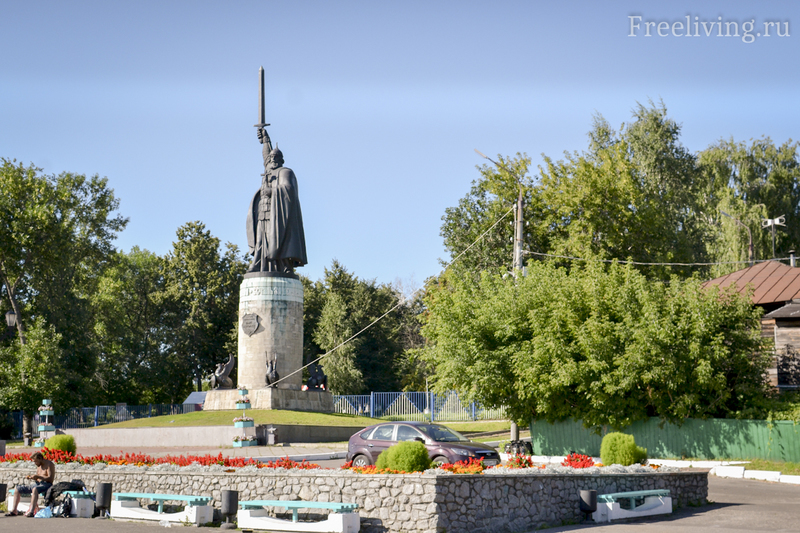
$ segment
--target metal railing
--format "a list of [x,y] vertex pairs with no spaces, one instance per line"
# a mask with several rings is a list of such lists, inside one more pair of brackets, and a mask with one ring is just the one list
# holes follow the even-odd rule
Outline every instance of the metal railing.
[[[333,395],[334,412],[339,413],[394,420],[472,421],[481,420],[501,420],[506,418],[504,409],[485,409],[475,402],[462,403],[457,392],[453,391],[444,394],[438,394],[430,392],[376,392],[366,395]],[[201,408],[196,404],[153,404],[133,406],[122,404],[117,405],[71,408],[64,413],[51,416],[50,420],[57,429],[86,428],[143,418],[166,415],[177,415],[195,411]],[[22,411],[11,413],[15,427],[13,434],[14,439],[22,439]],[[39,415],[34,415],[32,429],[34,438],[38,437]]]
[[460,400],[457,392],[452,391],[444,394],[438,394],[430,392],[374,392],[368,395],[333,395],[334,411],[338,413],[396,420],[470,421],[481,420],[496,420],[505,419],[505,409],[485,409],[475,402],[464,403]]
[[[134,406],[123,404],[118,405],[71,408],[64,413],[49,417],[54,426],[58,429],[85,428],[132,420],[157,416],[182,414],[199,410],[199,406],[195,404],[153,404]],[[14,438],[18,439],[22,438],[22,411],[11,413],[15,427],[13,434]],[[40,421],[39,414],[34,414],[32,428],[32,437],[39,437],[38,428]]]

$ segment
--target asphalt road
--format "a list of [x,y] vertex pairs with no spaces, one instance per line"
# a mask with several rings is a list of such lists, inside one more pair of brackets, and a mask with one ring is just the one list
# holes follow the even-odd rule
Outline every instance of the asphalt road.
[[[709,476],[709,498],[713,503],[703,507],[679,509],[671,515],[663,517],[652,517],[607,525],[585,524],[547,529],[553,532],[584,530],[591,533],[622,532],[651,533],[673,533],[677,532],[698,533],[711,529],[716,531],[779,532],[800,532],[800,486],[749,480],[721,478]],[[163,529],[156,523],[135,523],[107,520],[64,518],[43,519],[13,518],[0,517],[0,532],[31,533],[104,533],[121,533],[154,532],[156,528]],[[183,527],[178,524],[171,527]]]
[[623,522],[561,527],[547,530],[552,532],[584,530],[594,533],[626,532],[649,533],[697,533],[709,531],[790,532],[800,532],[800,485],[716,477],[712,475],[709,479],[709,501],[714,502],[708,506],[682,508],[665,517],[651,517]]

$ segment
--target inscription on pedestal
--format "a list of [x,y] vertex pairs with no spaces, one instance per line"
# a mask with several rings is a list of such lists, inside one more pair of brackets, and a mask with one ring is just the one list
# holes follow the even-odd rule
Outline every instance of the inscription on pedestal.
[[242,328],[243,332],[249,336],[251,336],[257,331],[259,324],[259,316],[253,313],[249,313],[244,315],[242,319]]

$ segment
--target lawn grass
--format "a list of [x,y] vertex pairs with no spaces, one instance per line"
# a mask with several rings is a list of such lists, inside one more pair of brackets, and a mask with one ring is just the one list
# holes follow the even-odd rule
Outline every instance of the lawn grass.
[[746,470],[778,471],[786,475],[800,475],[800,463],[775,461],[771,461],[760,459],[747,459],[750,463],[740,466],[745,466]]
[[[364,427],[386,421],[379,419],[342,414],[334,414],[281,410],[261,410],[249,409],[246,414],[259,424],[326,426],[341,426]],[[205,426],[227,426],[232,424],[234,418],[242,415],[242,410],[225,410],[223,411],[199,411],[183,414],[134,419],[124,422],[103,425],[97,427],[104,428],[168,427]],[[443,422],[442,424],[461,432],[471,433],[476,432],[502,431],[509,429],[509,421],[478,421],[476,422]]]
[[463,433],[482,432],[510,431],[510,421],[475,421],[473,422],[441,422],[441,424]]
[[[376,423],[374,419],[343,414],[334,414],[281,410],[261,410],[249,409],[247,415],[255,420],[256,424],[325,426],[343,426],[364,427]],[[233,418],[242,416],[242,410],[225,410],[221,411],[199,411],[183,414],[134,419],[128,421],[97,426],[101,428],[171,427],[202,426],[228,426],[233,424]]]

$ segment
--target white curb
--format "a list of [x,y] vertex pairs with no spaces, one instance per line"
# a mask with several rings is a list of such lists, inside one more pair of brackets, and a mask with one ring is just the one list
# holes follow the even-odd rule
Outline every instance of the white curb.
[[779,482],[781,477],[781,472],[775,471],[767,471],[749,470],[745,470],[744,475],[744,479],[753,479],[766,481]]
[[719,477],[740,478],[744,478],[745,467],[739,466],[716,466],[710,472]]

